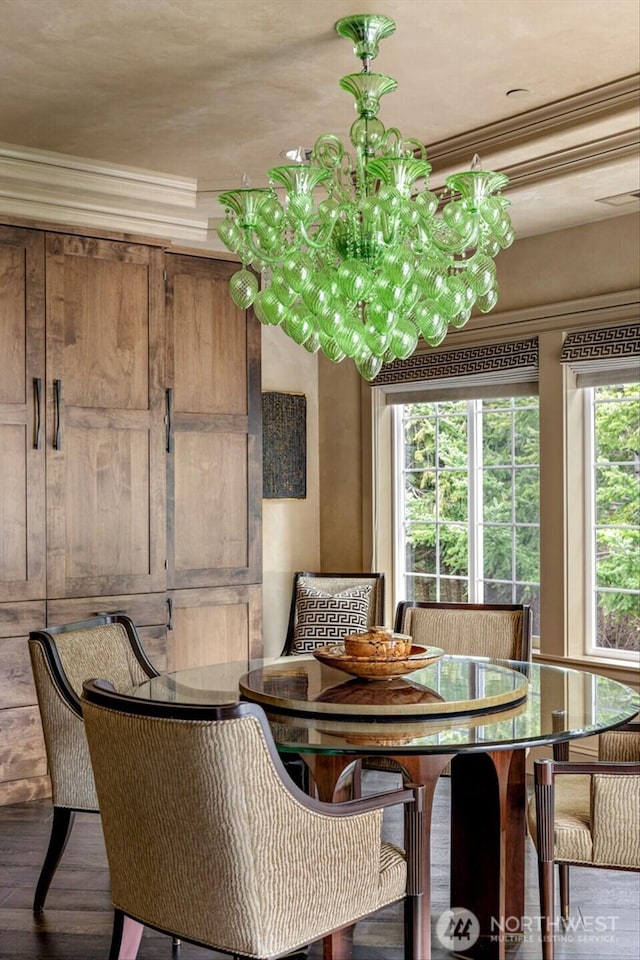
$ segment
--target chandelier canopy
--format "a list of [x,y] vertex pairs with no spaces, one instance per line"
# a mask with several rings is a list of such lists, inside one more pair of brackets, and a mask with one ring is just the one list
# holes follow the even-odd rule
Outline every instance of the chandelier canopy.
[[[515,240],[504,197],[498,192],[509,182],[505,174],[483,171],[476,155],[469,170],[446,178],[448,199],[437,216],[440,198],[428,188],[430,168],[422,143],[404,138],[396,128],[386,129],[377,117],[380,98],[398,87],[394,78],[370,72],[371,60],[377,56],[379,41],[395,32],[395,21],[377,14],[347,16],[335,25],[339,35],[351,40],[364,70],[341,78],[340,87],[354,95],[357,115],[349,134],[355,153],[348,153],[337,136],[321,134],[311,152],[298,150],[298,162],[269,170],[269,188],[225,191],[219,199],[226,209],[226,219],[218,226],[218,235],[228,249],[239,256],[243,268],[230,278],[231,297],[242,310],[252,306],[262,324],[281,325],[286,334],[311,353],[320,349],[334,363],[350,356],[365,379],[374,380],[384,363],[407,358],[415,351],[420,334],[431,347],[443,342],[449,324],[459,328],[467,322],[474,306],[486,314],[496,305],[498,294],[494,257]],[[282,202],[277,195],[277,187],[287,191]],[[316,188],[321,188],[323,196],[316,202]]]

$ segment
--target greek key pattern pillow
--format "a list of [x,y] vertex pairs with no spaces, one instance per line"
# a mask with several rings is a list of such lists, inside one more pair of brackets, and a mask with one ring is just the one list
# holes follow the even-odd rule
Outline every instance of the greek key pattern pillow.
[[372,590],[372,585],[352,587],[336,594],[329,594],[309,585],[298,583],[296,604],[297,616],[292,649],[293,654],[309,653],[320,646],[340,642],[346,634],[366,631],[368,622],[368,612]]

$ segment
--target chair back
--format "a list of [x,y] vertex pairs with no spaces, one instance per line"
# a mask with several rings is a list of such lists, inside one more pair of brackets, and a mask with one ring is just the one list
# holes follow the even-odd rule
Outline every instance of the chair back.
[[478,656],[500,659],[527,661],[531,659],[531,609],[528,605],[446,603],[413,601],[399,602],[396,613],[395,631],[410,635],[416,644],[440,647],[448,654]]
[[80,699],[83,681],[97,675],[108,677],[118,689],[125,690],[157,674],[144,653],[132,621],[124,615],[112,615],[32,632],[29,637],[29,650],[42,723],[54,806],[93,811],[97,810],[97,800],[82,718]]
[[[286,639],[282,654],[287,655],[294,653],[307,652],[318,646],[339,641],[346,634],[367,629],[374,625],[383,623],[384,611],[384,573],[319,573],[298,571],[294,574],[291,605]],[[335,598],[335,602],[329,602],[330,611],[323,609],[322,599],[315,596],[316,592]],[[369,587],[364,604],[360,603],[357,596],[361,588]],[[299,618],[301,603],[305,609],[303,618]]]
[[[139,700],[114,693],[100,680],[84,684],[83,709],[100,805],[110,871],[113,906],[141,922],[229,953],[261,957],[275,956],[323,933],[317,917],[326,901],[338,906],[345,894],[336,885],[335,862],[346,853],[362,859],[363,886],[378,884],[378,849],[367,836],[359,836],[362,854],[354,848],[353,817],[344,818],[344,833],[327,839],[326,818],[307,809],[315,802],[288,783],[261,707],[249,703],[221,706],[187,706]],[[305,842],[311,817],[319,828],[308,847]]]

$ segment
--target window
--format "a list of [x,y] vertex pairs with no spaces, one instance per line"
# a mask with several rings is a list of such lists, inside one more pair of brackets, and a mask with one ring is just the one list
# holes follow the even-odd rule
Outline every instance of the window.
[[587,524],[588,561],[587,566],[587,596],[589,600],[589,653],[636,657],[640,647],[640,386],[635,383],[599,386],[585,389]]
[[396,405],[395,529],[398,578],[397,595],[409,599],[457,602],[530,603],[534,611],[534,635],[539,634],[539,507],[538,400],[534,395],[496,399],[451,400]]

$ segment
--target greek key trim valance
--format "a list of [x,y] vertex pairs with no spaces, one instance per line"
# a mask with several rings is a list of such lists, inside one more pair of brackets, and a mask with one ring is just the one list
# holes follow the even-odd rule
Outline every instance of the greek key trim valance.
[[416,354],[404,360],[385,365],[373,383],[374,386],[401,384],[413,384],[432,381],[456,381],[460,378],[474,378],[480,383],[489,379],[505,383],[536,380],[538,373],[538,341],[535,337],[530,339],[464,348]]
[[640,375],[640,324],[634,323],[611,327],[607,327],[569,332],[565,339],[561,355],[561,361],[567,364],[577,376],[578,386],[585,386],[608,382],[623,382],[629,380],[637,380]]

